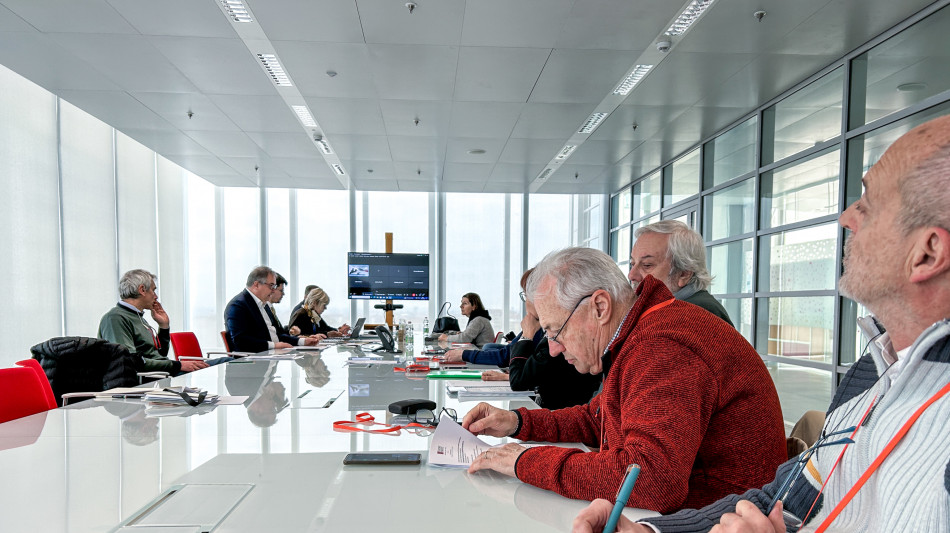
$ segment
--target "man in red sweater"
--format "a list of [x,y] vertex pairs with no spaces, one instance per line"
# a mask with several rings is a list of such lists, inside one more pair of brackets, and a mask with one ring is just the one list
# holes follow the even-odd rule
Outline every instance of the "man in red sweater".
[[586,452],[572,448],[507,445],[486,451],[471,464],[470,472],[489,468],[574,499],[614,498],[628,464],[638,463],[643,469],[627,505],[666,513],[683,508],[695,508],[769,481],[786,456],[783,419],[775,387],[758,353],[733,327],[703,309],[675,300],[666,285],[649,275],[635,291],[607,254],[588,248],[571,248],[548,254],[528,280],[527,293],[534,302],[552,356],[562,353],[581,373],[604,374],[603,391],[586,405],[552,411],[541,409],[508,411],[480,403],[463,419],[463,426],[473,433],[535,441],[582,442],[596,451]]

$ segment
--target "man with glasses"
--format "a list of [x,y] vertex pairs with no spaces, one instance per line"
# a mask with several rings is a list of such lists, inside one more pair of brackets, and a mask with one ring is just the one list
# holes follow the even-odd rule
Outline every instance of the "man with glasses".
[[319,342],[317,338],[291,336],[278,331],[278,323],[271,316],[267,305],[278,286],[275,272],[267,266],[258,266],[252,270],[247,279],[246,288],[229,302],[224,313],[226,331],[231,340],[231,346],[234,351],[255,353],[278,348],[289,348],[293,346],[312,346]]
[[276,312],[275,306],[281,302],[284,297],[287,283],[287,280],[280,273],[275,273],[275,280],[276,286],[267,303],[266,307],[272,322],[277,330],[278,334],[290,335],[289,328],[281,323]]
[[601,393],[585,405],[551,411],[544,409],[507,411],[479,403],[462,422],[473,433],[535,441],[584,443],[596,452],[550,446],[527,448],[513,443],[482,453],[471,465],[470,472],[489,468],[574,499],[615,498],[628,464],[638,463],[643,469],[627,505],[664,512],[711,503],[727,494],[757,486],[771,478],[775,468],[786,459],[784,426],[777,394],[764,363],[750,344],[730,325],[698,307],[676,300],[665,284],[648,275],[635,291],[610,256],[591,248],[569,248],[546,255],[529,278],[526,293],[534,305],[552,356],[561,354],[581,372],[605,375]]
[[[829,408],[821,439],[813,448],[779,467],[770,485],[741,494],[732,495],[704,508],[646,520],[651,526],[621,520],[621,531],[731,531],[782,532],[787,529],[850,531],[950,531],[950,356],[950,165],[950,114],[918,126],[897,139],[863,178],[864,194],[841,214],[838,222],[848,230],[839,287],[843,294],[867,307],[877,320],[862,318],[857,322],[868,337],[867,351],[842,378]],[[595,502],[575,519],[575,531],[600,531],[607,519],[609,502]]]
[[[145,270],[137,269],[126,272],[120,279],[118,288],[121,300],[101,318],[97,336],[112,343],[124,345],[133,353],[142,357],[144,362],[143,370],[147,372],[160,371],[175,375],[208,367],[207,361],[171,361],[167,356],[170,344],[170,318],[158,300],[157,293],[156,276]],[[157,333],[145,319],[144,314],[147,309],[159,328]]]

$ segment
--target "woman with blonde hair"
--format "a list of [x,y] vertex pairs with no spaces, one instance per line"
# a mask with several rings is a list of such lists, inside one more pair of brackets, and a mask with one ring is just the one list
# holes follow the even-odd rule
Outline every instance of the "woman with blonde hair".
[[292,332],[296,327],[299,331],[296,335],[308,335],[323,334],[329,337],[339,337],[349,334],[351,328],[346,323],[338,328],[332,328],[323,320],[322,316],[331,300],[323,289],[316,287],[309,292],[304,301],[304,305],[291,316],[290,327]]

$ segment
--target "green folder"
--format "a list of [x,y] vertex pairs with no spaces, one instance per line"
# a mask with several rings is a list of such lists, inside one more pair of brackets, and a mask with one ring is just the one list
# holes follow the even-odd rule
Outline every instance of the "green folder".
[[483,370],[463,369],[454,369],[452,370],[438,370],[430,371],[427,375],[428,379],[481,379],[481,377]]

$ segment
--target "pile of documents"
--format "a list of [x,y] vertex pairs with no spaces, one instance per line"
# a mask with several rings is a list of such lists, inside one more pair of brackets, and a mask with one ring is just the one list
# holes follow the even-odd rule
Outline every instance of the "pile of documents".
[[446,383],[446,390],[451,393],[457,393],[459,401],[474,400],[497,399],[528,399],[536,394],[532,391],[513,391],[507,382],[493,381],[482,381],[454,380]]
[[[167,387],[163,389],[148,389],[144,396],[145,401],[153,405],[159,405],[182,406],[186,405],[215,404],[219,401],[219,396],[215,394],[210,394],[200,388],[188,387]],[[186,397],[192,401],[190,403]]]

